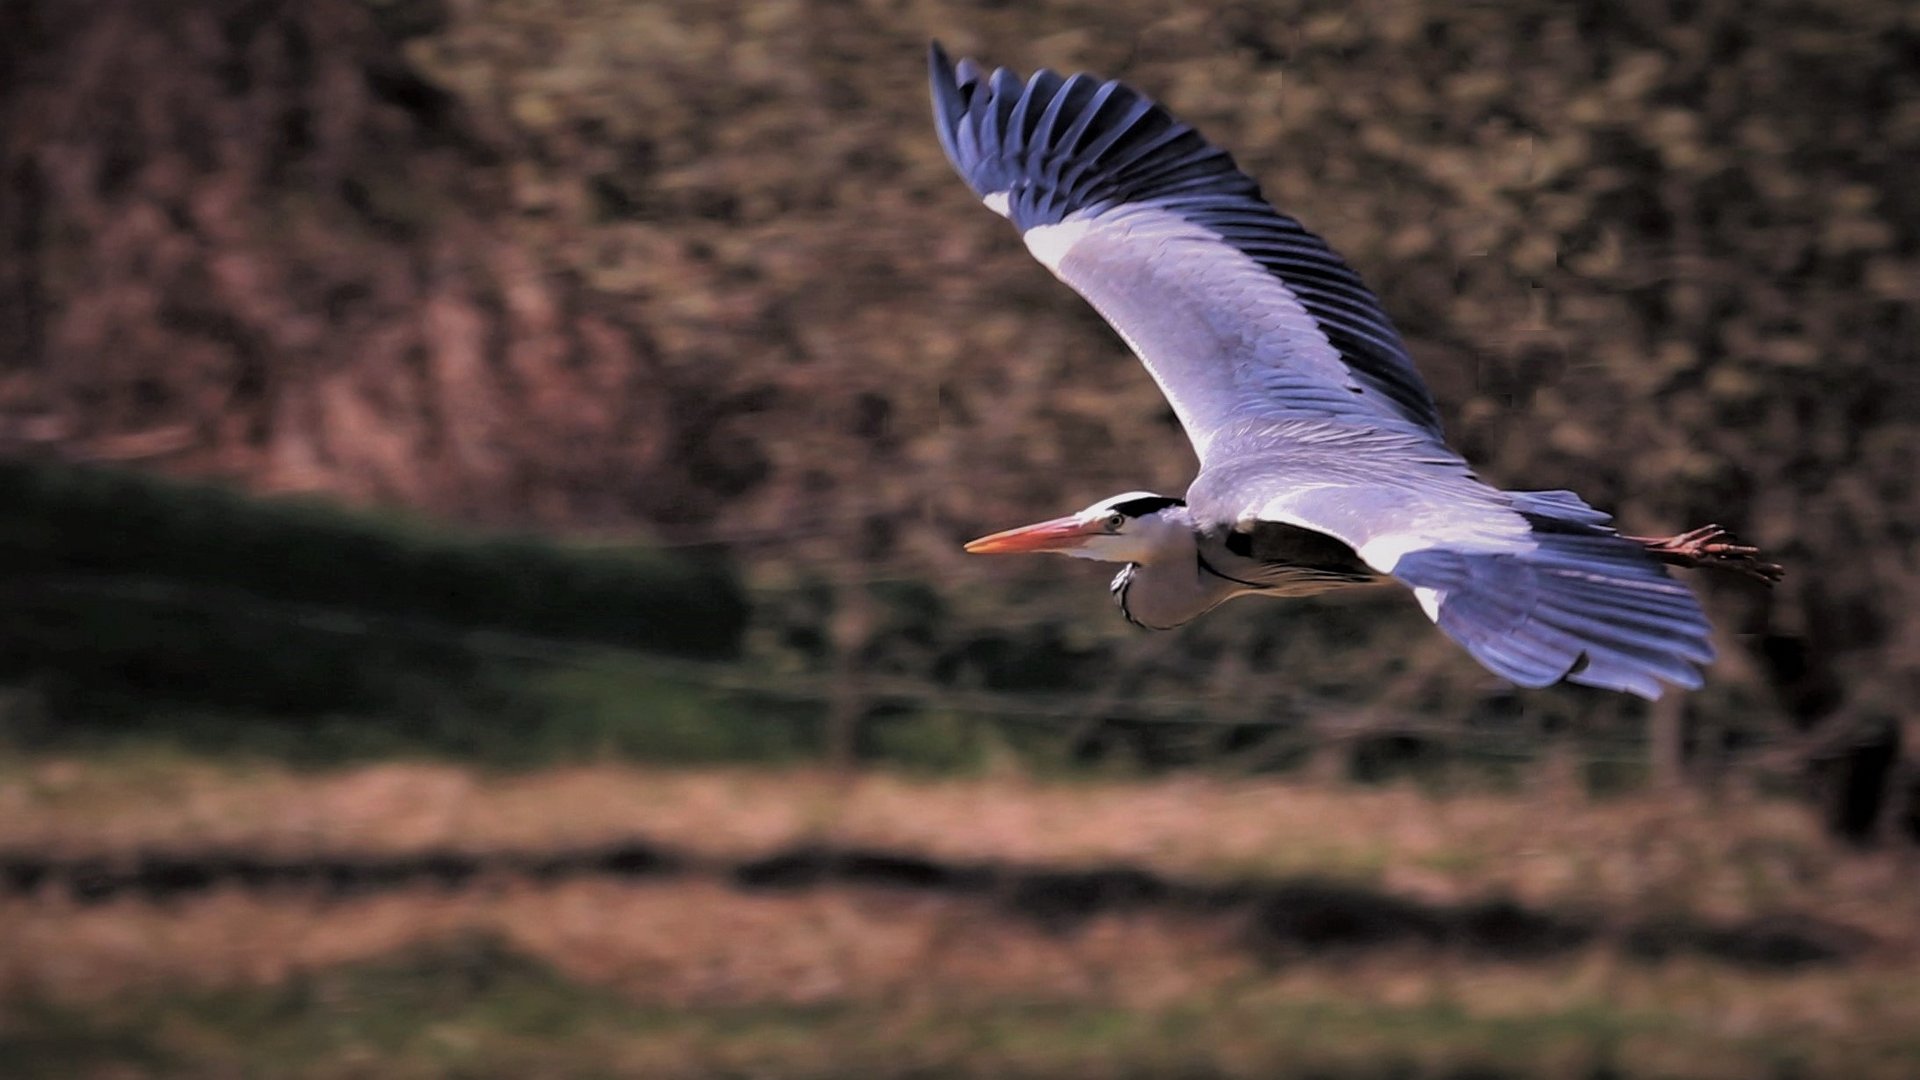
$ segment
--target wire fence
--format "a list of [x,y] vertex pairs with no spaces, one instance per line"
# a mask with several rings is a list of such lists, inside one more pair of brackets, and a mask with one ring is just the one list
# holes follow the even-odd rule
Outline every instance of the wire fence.
[[[750,656],[729,660],[686,659],[494,627],[469,628],[433,618],[258,596],[243,590],[152,576],[72,574],[0,582],[0,597],[16,612],[48,599],[85,600],[129,612],[141,609],[190,633],[212,623],[234,626],[264,644],[284,640],[287,630],[342,639],[373,654],[391,653],[395,644],[422,645],[490,664],[551,671],[596,672],[612,658],[643,678],[667,680],[741,703],[782,703],[817,712],[851,701],[858,712],[903,711],[968,718],[1070,741],[1113,724],[1142,725],[1208,740],[1235,733],[1241,738],[1206,755],[1219,763],[1256,768],[1283,759],[1392,739],[1444,748],[1448,754],[1483,761],[1529,762],[1570,744],[1592,765],[1638,768],[1648,764],[1653,747],[1644,727],[1580,733],[1576,739],[1521,720],[1465,723],[1387,707],[1360,705],[1292,690],[1248,694],[1142,695],[1097,687],[1066,691],[1017,691],[825,664],[811,670],[774,670]],[[1808,740],[1776,734],[1743,736],[1739,758],[1775,771],[1797,764]],[[231,662],[271,671],[274,658],[240,656]],[[761,723],[792,723],[794,710],[771,709]],[[644,704],[635,703],[636,722],[644,722]]]

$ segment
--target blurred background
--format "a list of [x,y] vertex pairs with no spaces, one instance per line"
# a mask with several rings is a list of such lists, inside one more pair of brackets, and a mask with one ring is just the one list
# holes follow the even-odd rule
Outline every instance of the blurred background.
[[[1920,185],[1920,8],[1874,1],[964,3],[927,0],[11,0],[0,9],[0,1057],[12,1076],[1900,1077],[1920,1074],[1920,566]],[[1721,634],[1708,688],[1654,704],[1577,688],[1519,693],[1488,676],[1398,594],[1230,605],[1176,633],[1138,633],[1116,614],[1099,565],[963,557],[959,542],[1132,488],[1183,491],[1195,464],[1169,409],[1115,336],[948,169],[929,124],[923,52],[929,37],[987,62],[1125,77],[1231,150],[1276,204],[1328,238],[1378,290],[1434,389],[1455,444],[1502,486],[1576,489],[1640,534],[1722,522],[1790,567],[1780,587],[1694,576]]]

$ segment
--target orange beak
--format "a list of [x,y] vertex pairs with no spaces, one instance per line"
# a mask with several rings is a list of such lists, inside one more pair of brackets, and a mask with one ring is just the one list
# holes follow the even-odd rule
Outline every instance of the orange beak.
[[992,534],[965,544],[966,552],[977,554],[996,554],[1050,552],[1069,550],[1083,546],[1090,537],[1101,534],[1105,531],[1099,523],[1089,524],[1074,515]]

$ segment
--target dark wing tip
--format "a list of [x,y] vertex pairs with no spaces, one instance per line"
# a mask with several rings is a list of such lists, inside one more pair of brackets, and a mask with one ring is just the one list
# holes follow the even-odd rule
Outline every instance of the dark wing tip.
[[966,109],[966,100],[961,91],[954,67],[945,51],[937,41],[931,41],[928,57],[931,96],[936,132],[943,149],[950,160],[958,158],[955,133]]
[[937,41],[929,41],[928,58],[935,124],[943,148],[964,179],[981,196],[1012,190],[1018,192],[1009,215],[1021,229],[1052,221],[1091,203],[1127,203],[1176,194],[1231,189],[1237,194],[1257,196],[1257,186],[1234,167],[1228,154],[1213,147],[1150,98],[1117,81],[1100,82],[1085,73],[1065,78],[1043,67],[1026,78],[1003,66],[987,71],[967,57],[955,62]]

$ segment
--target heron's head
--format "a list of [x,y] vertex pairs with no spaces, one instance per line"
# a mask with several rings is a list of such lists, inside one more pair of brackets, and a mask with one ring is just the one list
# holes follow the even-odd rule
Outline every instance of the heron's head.
[[1185,500],[1139,491],[1109,497],[1071,515],[989,535],[966,544],[967,552],[980,554],[1055,552],[1075,557],[1112,562],[1150,564],[1193,543]]

